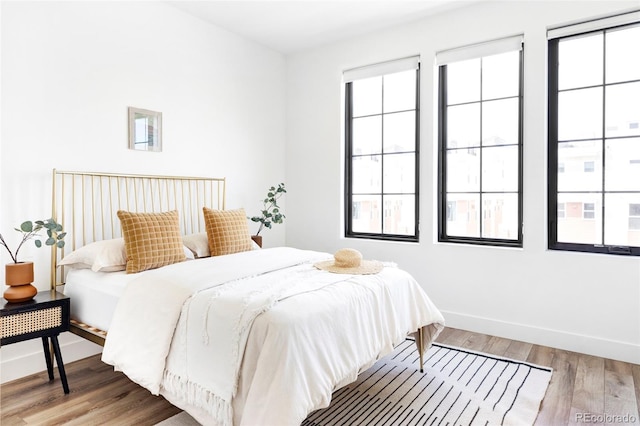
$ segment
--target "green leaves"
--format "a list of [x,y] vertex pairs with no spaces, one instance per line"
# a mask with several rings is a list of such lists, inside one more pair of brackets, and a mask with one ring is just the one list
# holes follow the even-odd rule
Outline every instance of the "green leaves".
[[30,239],[34,239],[35,246],[39,248],[43,245],[38,232],[44,228],[46,231],[47,237],[45,241],[45,245],[50,246],[55,246],[59,248],[63,248],[65,243],[63,240],[66,235],[66,232],[62,232],[64,227],[52,218],[46,220],[28,221],[23,222],[20,226],[20,228],[13,228],[18,232],[22,233],[22,239],[15,251],[15,253],[11,251],[0,233],[0,245],[5,247],[15,264],[18,263],[18,253],[23,244]]
[[257,236],[264,227],[271,229],[273,223],[279,224],[282,223],[285,216],[280,212],[280,208],[277,204],[277,201],[286,191],[284,183],[280,183],[277,187],[272,186],[268,189],[267,196],[263,201],[263,208],[260,216],[254,216],[250,218],[253,222],[260,222],[261,224],[256,234]]

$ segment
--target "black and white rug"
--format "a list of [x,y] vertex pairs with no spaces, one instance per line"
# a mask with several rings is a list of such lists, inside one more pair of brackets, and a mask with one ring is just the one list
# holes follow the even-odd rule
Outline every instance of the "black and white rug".
[[[360,375],[357,381],[334,392],[330,407],[312,412],[301,426],[364,425],[370,426],[457,425],[530,425],[534,423],[552,374],[550,368],[482,353],[436,344],[425,354],[424,373],[419,372],[419,359],[414,341],[407,340],[400,345],[388,356],[381,359],[372,367]],[[184,412],[162,422],[161,426],[192,425],[198,424]]]

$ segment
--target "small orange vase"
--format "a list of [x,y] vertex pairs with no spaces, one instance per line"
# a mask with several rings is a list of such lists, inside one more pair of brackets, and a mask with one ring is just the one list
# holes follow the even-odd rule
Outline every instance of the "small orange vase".
[[4,293],[3,296],[8,302],[15,303],[27,301],[33,298],[37,293],[37,289],[31,284],[34,279],[34,271],[33,262],[22,262],[18,263],[5,264],[5,280],[7,285],[9,286]]

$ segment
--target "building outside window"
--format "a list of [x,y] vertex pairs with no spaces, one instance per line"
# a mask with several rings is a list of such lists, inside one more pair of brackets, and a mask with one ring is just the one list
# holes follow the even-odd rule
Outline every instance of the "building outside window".
[[419,57],[411,57],[350,70],[344,72],[345,90],[345,140],[346,144],[345,219],[345,233],[347,237],[411,241],[418,241],[418,232],[419,112]]
[[629,230],[637,232],[640,231],[640,204],[631,203],[633,204],[629,204]]
[[522,36],[517,36],[437,53],[439,72],[439,101],[438,230],[439,241],[448,242],[522,247]]
[[640,44],[640,13],[636,12],[555,29],[549,31],[549,119],[548,210],[549,248],[554,249],[603,253],[640,255],[640,236],[635,227],[637,223],[635,206],[640,205],[640,169],[635,162],[640,156],[640,129],[634,124],[640,122],[640,56],[637,51]]
[[566,208],[564,203],[558,203],[557,210],[557,217],[560,218],[564,218],[566,213],[565,207]]

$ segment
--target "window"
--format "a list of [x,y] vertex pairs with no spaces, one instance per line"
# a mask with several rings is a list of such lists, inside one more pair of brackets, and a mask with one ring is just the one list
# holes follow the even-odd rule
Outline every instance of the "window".
[[628,226],[629,230],[640,231],[640,204],[629,204],[629,219]]
[[438,235],[439,241],[448,242],[522,247],[522,37],[518,36],[437,53],[439,71],[439,112]]
[[565,171],[565,167],[564,163],[560,162],[558,164],[558,173],[564,173]]
[[[635,164],[640,155],[640,129],[633,124],[640,122],[640,57],[637,53],[640,42],[640,12],[636,12],[556,29],[549,31],[549,95],[548,237],[549,249],[640,255],[640,238],[635,231],[639,219],[634,213],[640,202],[640,169]],[[559,172],[563,163],[564,173]]]
[[586,219],[594,219],[595,217],[595,204],[593,203],[584,203],[583,206],[583,218]]
[[565,218],[566,211],[565,210],[565,204],[563,203],[558,203],[557,210],[557,215],[558,219]]
[[345,133],[346,148],[345,215],[345,235],[349,237],[412,241],[418,241],[418,228],[419,114],[419,58],[413,57],[351,70],[344,73],[346,110]]

